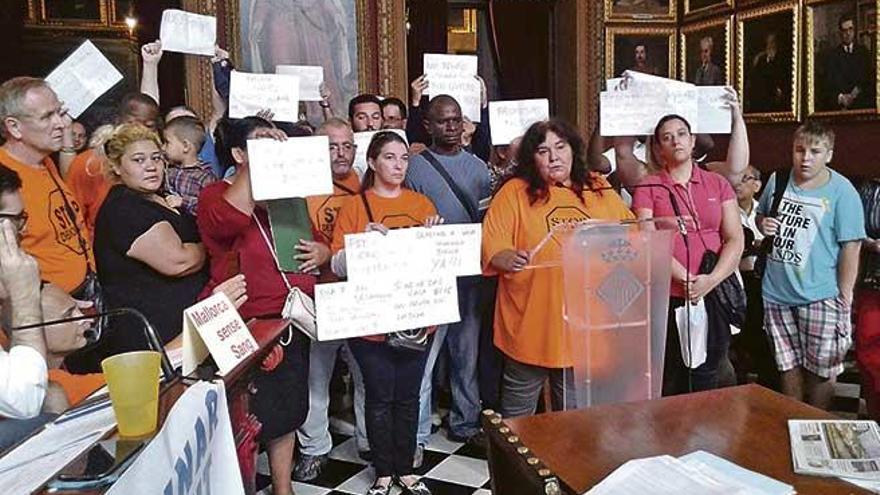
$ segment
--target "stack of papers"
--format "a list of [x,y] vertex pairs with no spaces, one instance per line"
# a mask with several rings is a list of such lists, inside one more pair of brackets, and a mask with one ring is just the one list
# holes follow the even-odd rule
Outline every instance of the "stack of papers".
[[703,451],[697,451],[681,457],[660,456],[630,461],[621,466],[605,479],[586,493],[588,495],[632,495],[648,493],[655,495],[679,494],[700,495],[790,495],[795,493],[794,487],[741,467],[724,459]]
[[876,493],[880,493],[880,426],[874,421],[832,420],[790,420],[788,423],[791,443],[793,466],[794,471],[799,474],[833,477],[839,477],[844,480]]

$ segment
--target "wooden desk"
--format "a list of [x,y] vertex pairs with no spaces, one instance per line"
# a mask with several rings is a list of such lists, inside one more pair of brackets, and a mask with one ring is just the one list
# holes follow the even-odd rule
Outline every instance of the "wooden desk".
[[[554,489],[534,491],[536,486],[544,486],[555,477],[566,493],[581,494],[606,477],[626,461],[665,454],[679,456],[698,450],[704,450],[734,462],[746,468],[794,486],[799,494],[863,494],[870,493],[838,479],[793,474],[787,419],[836,419],[833,415],[756,385],[747,385],[650,401],[618,404],[497,421],[497,416],[483,415],[489,442],[489,459],[493,492],[502,494],[535,493],[554,493]],[[524,473],[531,473],[532,480],[522,478]],[[538,471],[544,467],[548,469],[538,476]],[[531,486],[531,492],[524,491],[524,486]]]
[[[239,364],[222,378],[226,388],[227,402],[246,493],[255,493],[256,457],[257,444],[254,436],[258,433],[261,426],[249,411],[250,384],[262,361],[289,326],[286,320],[250,320],[247,325],[258,345],[258,350]],[[160,429],[171,409],[186,390],[187,384],[180,378],[176,378],[162,387],[159,399],[159,415],[158,420]],[[105,492],[108,486],[98,490],[80,491],[66,491],[62,493],[74,495],[95,495]],[[116,436],[115,428],[104,438],[112,438]],[[48,493],[45,489],[38,493]]]

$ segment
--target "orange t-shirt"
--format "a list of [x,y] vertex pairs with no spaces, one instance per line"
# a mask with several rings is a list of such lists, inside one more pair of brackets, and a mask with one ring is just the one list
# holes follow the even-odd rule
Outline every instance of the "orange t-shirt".
[[[43,279],[56,285],[68,292],[73,291],[84,281],[87,267],[87,259],[93,259],[89,240],[83,219],[81,206],[60,176],[51,158],[45,158],[43,162],[44,168],[36,168],[20,162],[7,153],[5,149],[0,148],[0,163],[17,172],[22,180],[21,193],[29,219],[21,242],[22,248],[38,261]],[[65,210],[65,196],[75,218],[71,218]],[[85,247],[85,253],[76,229],[81,233]]]
[[[573,365],[563,323],[563,279],[561,267],[554,266],[533,268],[514,273],[502,273],[499,278],[494,324],[494,344],[507,355],[516,360],[527,364],[551,368],[569,367]],[[509,181],[498,191],[492,201],[483,223],[482,256],[484,273],[488,275],[499,274],[489,262],[499,252],[510,249],[530,251],[539,245],[555,225],[591,219],[629,219],[635,217],[616,192],[608,190],[594,192],[584,191],[584,204],[570,189],[562,187],[550,187],[548,200],[530,205],[525,181],[517,178]],[[551,237],[535,255],[529,264],[536,265],[561,259],[561,244]],[[594,188],[608,187],[608,182],[594,174]]]
[[319,234],[316,240],[329,246],[332,242],[333,228],[342,205],[349,196],[357,195],[360,189],[360,182],[357,174],[352,171],[344,180],[333,180],[334,190],[333,194],[328,195],[312,196],[306,198],[310,217],[315,231]]
[[[376,195],[371,189],[364,193],[372,214],[372,220],[370,220],[361,195],[347,196],[338,214],[333,232],[331,250],[334,254],[344,248],[344,235],[364,232],[367,223],[373,222],[380,223],[391,229],[421,226],[427,218],[437,214],[434,205],[428,197],[416,192],[402,188],[401,195],[395,198],[387,198]],[[380,342],[385,340],[385,335],[366,336],[365,339]]]
[[94,236],[95,221],[100,207],[107,196],[112,185],[106,178],[104,174],[104,159],[92,149],[88,149],[75,157],[69,168],[65,181],[82,208],[84,217],[89,234],[89,241],[93,240]]

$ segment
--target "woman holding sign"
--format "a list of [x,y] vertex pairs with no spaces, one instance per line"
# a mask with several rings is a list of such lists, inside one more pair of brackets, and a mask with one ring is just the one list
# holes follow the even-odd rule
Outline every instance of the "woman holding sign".
[[[243,119],[224,119],[219,122],[215,134],[217,155],[224,167],[234,166],[236,171],[234,177],[208,185],[200,194],[198,224],[210,257],[211,278],[202,294],[205,298],[224,280],[233,275],[243,274],[247,284],[247,296],[239,311],[245,320],[257,317],[280,318],[288,296],[295,288],[313,297],[316,276],[308,274],[280,272],[266,209],[252,199],[247,140],[263,138],[286,139],[284,133],[272,127],[271,123],[258,117],[248,117]],[[300,331],[292,331],[280,364],[259,374],[254,383],[258,390],[250,406],[263,426],[259,439],[267,445],[274,495],[292,495],[290,475],[293,468],[294,432],[305,420],[308,410],[309,340]],[[328,249],[323,259],[307,259],[319,266],[330,257]]]
[[[563,296],[563,277],[558,262],[561,258],[561,245],[555,240],[546,241],[554,227],[596,219],[623,220],[633,216],[620,197],[600,175],[587,171],[585,143],[574,128],[564,121],[553,119],[533,124],[523,136],[517,156],[518,166],[513,175],[496,193],[484,220],[482,254],[484,275],[499,275],[494,324],[494,343],[504,355],[504,370],[502,379],[501,408],[504,418],[534,414],[541,387],[549,376],[552,388],[552,407],[557,410],[563,407],[564,374],[570,374],[574,363],[569,351],[562,318]],[[539,266],[556,262],[557,266]]]
[[[415,451],[421,379],[425,368],[430,337],[420,350],[395,345],[395,340],[381,334],[349,340],[349,346],[361,369],[364,378],[366,425],[377,477],[367,495],[387,495],[391,490],[393,481],[399,484],[405,494],[430,495],[429,488],[413,474],[413,457]],[[342,206],[335,225],[332,244],[334,272],[341,277],[346,276],[345,263],[344,236],[348,234],[375,231],[386,233],[388,229],[435,225],[443,222],[430,200],[425,196],[402,187],[407,169],[409,156],[406,142],[394,132],[380,132],[374,136],[367,150],[368,169],[364,176],[360,194],[349,198]]]
[[[206,260],[194,219],[173,206],[163,193],[165,163],[159,137],[155,132],[139,124],[124,124],[112,129],[103,145],[103,153],[106,157],[104,172],[112,186],[96,217],[94,240],[96,266],[107,309],[134,308],[143,313],[154,326],[162,343],[166,344],[180,334],[183,310],[194,303],[206,280],[203,268]],[[127,315],[111,319],[111,328],[102,337],[97,349],[68,357],[68,366],[79,371],[98,371],[101,358],[123,352],[148,349],[148,343],[141,329],[142,323]]]

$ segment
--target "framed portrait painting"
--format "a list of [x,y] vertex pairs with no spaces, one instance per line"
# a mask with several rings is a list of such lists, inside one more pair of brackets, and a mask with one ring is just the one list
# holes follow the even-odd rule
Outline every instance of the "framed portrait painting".
[[676,29],[672,27],[615,26],[606,28],[606,62],[605,73],[606,79],[619,77],[624,70],[632,70],[668,78],[675,78],[676,72]]
[[696,16],[700,16],[721,11],[733,7],[733,0],[683,0],[684,6],[684,15],[687,17]]
[[725,16],[717,19],[708,20],[683,26],[681,30],[679,45],[680,49],[680,78],[685,81],[700,86],[717,86],[732,85],[733,79],[732,62],[731,64],[733,50],[732,41],[733,16]]
[[611,21],[618,20],[664,21],[674,21],[676,17],[677,6],[675,0],[605,0],[605,20]]
[[737,17],[737,89],[742,98],[744,114],[748,122],[781,122],[798,120],[800,107],[799,80],[800,74],[799,65],[800,1],[790,0],[742,12]]
[[806,6],[807,82],[807,113],[811,116],[842,116],[851,117],[876,115],[878,111],[877,45],[878,35],[876,28],[877,6],[880,1],[874,0],[868,2],[857,0],[810,0]]

